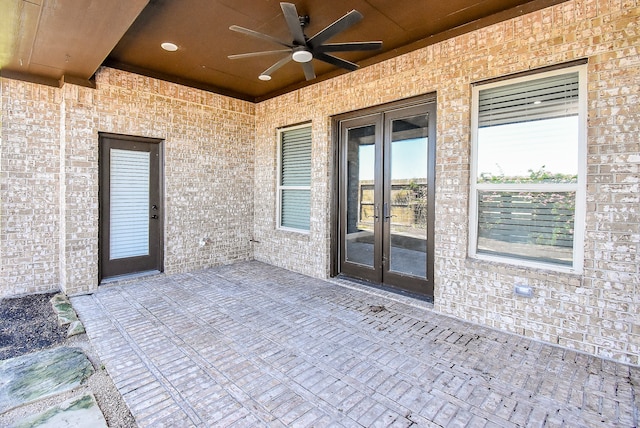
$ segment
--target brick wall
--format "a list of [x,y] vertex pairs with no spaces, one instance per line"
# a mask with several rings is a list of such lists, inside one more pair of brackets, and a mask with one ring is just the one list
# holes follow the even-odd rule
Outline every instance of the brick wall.
[[2,110],[2,122],[0,146],[0,296],[58,289],[60,269],[57,259],[61,247],[60,238],[60,136],[61,109],[62,97],[60,91],[53,88],[20,82],[2,80],[1,90]]
[[[333,179],[333,145],[330,116],[430,92],[437,92],[437,146],[435,266],[435,310],[462,319],[625,362],[640,364],[640,274],[637,256],[640,244],[639,184],[640,146],[638,135],[640,124],[640,41],[638,26],[640,15],[638,0],[618,1],[570,1],[448,40],[391,60],[263,102],[256,107],[256,137],[255,240],[254,258],[314,276],[328,276],[330,259],[329,243],[333,234],[329,217]],[[583,276],[467,259],[470,141],[470,107],[472,82],[584,58],[588,58],[588,173],[585,266]],[[313,128],[313,174],[310,235],[305,235],[277,230],[275,217],[276,153],[276,128],[311,120]],[[515,281],[533,286],[536,295],[531,299],[513,296]]]
[[2,91],[2,122],[0,157],[0,296],[60,289],[72,294],[96,289],[98,281],[98,131],[164,139],[165,173],[165,272],[182,272],[250,258],[253,209],[254,106],[250,103],[110,69],[101,69],[97,75],[97,90],[67,84],[60,89],[6,79],[0,79]]

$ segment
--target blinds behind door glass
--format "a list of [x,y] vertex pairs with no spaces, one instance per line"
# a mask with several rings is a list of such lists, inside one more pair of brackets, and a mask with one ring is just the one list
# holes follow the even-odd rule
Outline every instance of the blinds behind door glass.
[[149,255],[149,197],[150,153],[144,152],[127,150],[111,149],[110,156],[110,260],[141,256]]
[[578,114],[578,72],[554,76],[482,90],[479,93],[479,107],[478,126],[483,127],[525,122],[537,120],[573,116]]
[[281,169],[280,173],[281,181],[281,226],[305,230],[309,230],[310,210],[311,158],[311,126],[285,131],[281,135]]

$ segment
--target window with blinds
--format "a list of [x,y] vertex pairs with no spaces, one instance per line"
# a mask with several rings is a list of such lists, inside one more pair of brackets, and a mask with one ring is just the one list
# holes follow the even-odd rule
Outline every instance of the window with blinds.
[[301,231],[310,231],[310,196],[311,174],[311,125],[305,125],[279,130],[279,174],[278,185],[279,203],[278,212],[280,228]]
[[585,136],[586,88],[584,84],[585,66],[581,66],[473,87],[473,121],[472,152],[473,156],[471,194],[470,255],[493,258],[527,264],[560,266],[573,271],[582,270],[585,176]]

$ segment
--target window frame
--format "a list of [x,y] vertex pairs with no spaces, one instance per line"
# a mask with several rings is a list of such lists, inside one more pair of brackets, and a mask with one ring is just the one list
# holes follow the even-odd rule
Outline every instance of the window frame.
[[[479,82],[472,85],[471,120],[471,152],[470,175],[469,228],[468,253],[470,258],[475,259],[503,263],[520,267],[525,267],[545,269],[568,273],[581,274],[584,268],[584,249],[586,206],[587,141],[587,65],[570,66],[549,71],[542,70],[522,76],[497,80],[485,83]],[[478,183],[478,137],[479,93],[483,90],[574,72],[578,72],[578,179],[576,183]],[[525,259],[517,255],[509,256],[477,252],[478,234],[478,195],[480,191],[492,191],[490,190],[516,192],[520,191],[543,192],[575,192],[574,230],[573,239],[572,263],[570,266],[557,263]]]
[[282,154],[283,136],[286,132],[309,127],[311,136],[310,154],[311,158],[310,168],[310,172],[312,172],[313,166],[312,158],[313,146],[313,131],[311,122],[306,123],[300,124],[277,129],[277,176],[276,189],[277,193],[276,214],[276,229],[285,231],[298,233],[308,235],[310,234],[311,224],[309,224],[309,229],[301,229],[282,225],[282,210],[283,190],[305,190],[309,191],[309,204],[311,207],[311,181],[308,186],[290,186],[282,185]]

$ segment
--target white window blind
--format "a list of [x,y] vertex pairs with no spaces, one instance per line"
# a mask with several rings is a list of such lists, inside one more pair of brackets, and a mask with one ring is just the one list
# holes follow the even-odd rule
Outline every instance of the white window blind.
[[310,220],[310,195],[311,173],[311,126],[307,126],[285,129],[280,132],[280,144],[279,199],[280,227],[284,228],[308,231]]
[[574,116],[578,114],[578,72],[563,75],[559,75],[487,89],[480,92],[479,99],[478,126],[483,127],[525,122],[546,119]]
[[150,154],[146,152],[127,150],[111,149],[110,154],[110,260],[141,256],[149,255],[149,212]]

